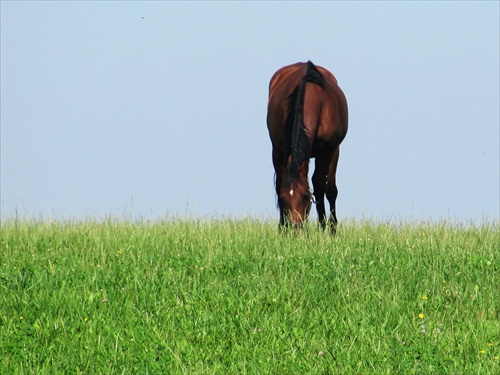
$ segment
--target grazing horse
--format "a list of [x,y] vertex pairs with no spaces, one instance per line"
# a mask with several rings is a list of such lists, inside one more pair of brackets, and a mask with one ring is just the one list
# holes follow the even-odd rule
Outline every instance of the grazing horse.
[[[339,154],[339,146],[346,135],[348,127],[348,114],[347,101],[334,76],[327,70],[308,61],[307,63],[298,63],[280,68],[270,80],[267,119],[267,125],[272,145],[272,155],[275,172],[275,184],[280,214],[280,227],[291,225],[299,228],[308,215],[315,198],[320,225],[323,229],[327,227],[335,234],[337,221],[335,203],[338,192],[335,178]],[[312,179],[314,194],[310,189],[308,181],[309,158],[315,158],[315,169]],[[327,219],[324,200],[325,193],[330,205],[330,212]]]

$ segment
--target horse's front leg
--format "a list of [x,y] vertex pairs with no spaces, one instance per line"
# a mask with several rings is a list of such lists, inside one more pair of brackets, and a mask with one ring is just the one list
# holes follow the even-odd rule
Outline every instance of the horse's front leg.
[[327,219],[324,200],[325,196],[325,190],[327,181],[328,161],[320,157],[316,157],[315,162],[315,169],[314,173],[312,177],[312,181],[318,216],[319,223],[322,229],[326,229],[325,228],[327,224]]

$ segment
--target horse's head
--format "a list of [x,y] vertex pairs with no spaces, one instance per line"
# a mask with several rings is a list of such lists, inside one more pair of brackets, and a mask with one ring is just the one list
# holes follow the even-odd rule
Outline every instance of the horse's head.
[[306,181],[298,181],[285,184],[280,189],[280,198],[283,210],[287,216],[286,218],[287,222],[293,226],[300,227],[307,218],[311,209],[313,201],[313,195],[306,178]]

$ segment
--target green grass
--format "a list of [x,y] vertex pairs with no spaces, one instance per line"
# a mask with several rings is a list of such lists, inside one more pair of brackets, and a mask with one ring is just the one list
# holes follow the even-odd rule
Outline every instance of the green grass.
[[262,220],[183,220],[152,223],[109,221],[103,222],[43,222],[11,221],[2,224],[0,246],[0,374],[112,374],[500,374],[500,236],[498,224],[464,227],[441,224],[396,225],[352,222],[341,225],[335,238],[320,232],[311,224],[303,235],[278,235],[276,225]]

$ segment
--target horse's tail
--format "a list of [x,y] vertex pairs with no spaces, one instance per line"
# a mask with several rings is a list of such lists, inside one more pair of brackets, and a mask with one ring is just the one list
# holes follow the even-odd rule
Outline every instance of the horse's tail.
[[297,179],[299,170],[298,166],[310,158],[311,148],[305,130],[305,126],[303,116],[303,110],[305,94],[305,88],[307,83],[314,83],[325,89],[325,81],[323,76],[312,62],[308,60],[306,72],[299,84],[288,98],[288,110],[285,127],[287,150],[287,155],[291,155],[291,161],[288,167],[289,177],[293,179]]

